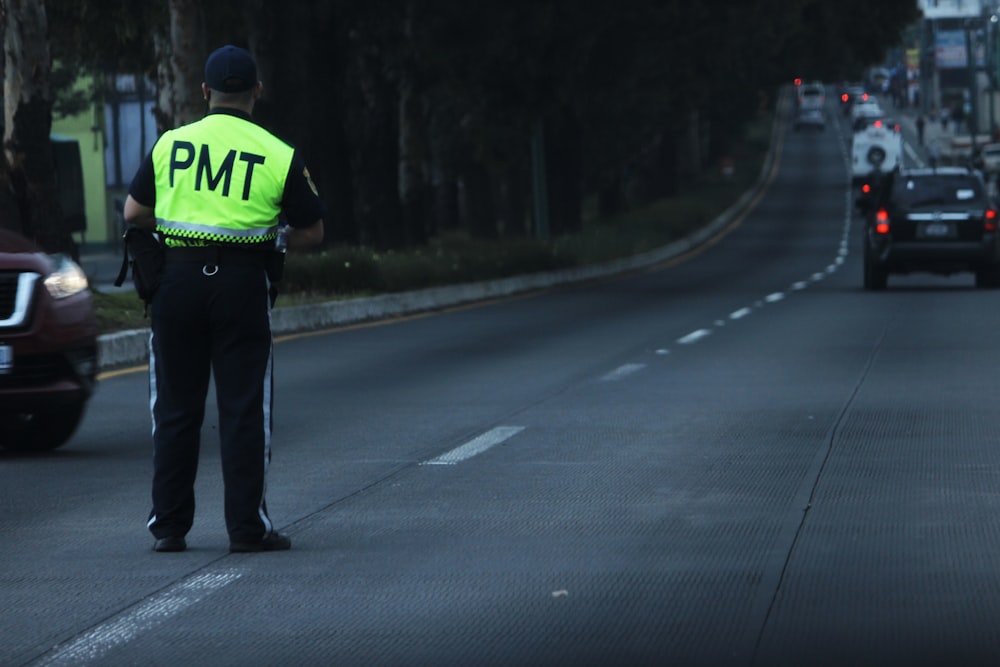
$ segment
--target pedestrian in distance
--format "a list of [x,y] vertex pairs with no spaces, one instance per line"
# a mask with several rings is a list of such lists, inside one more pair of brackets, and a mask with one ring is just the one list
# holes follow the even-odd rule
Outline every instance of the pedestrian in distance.
[[940,161],[940,146],[937,139],[933,139],[929,144],[928,149],[928,156],[929,166],[933,168],[937,167]]
[[921,114],[919,114],[915,122],[917,131],[919,145],[924,146],[924,138],[925,128],[926,122],[924,116]]
[[279,279],[284,255],[275,249],[280,220],[288,221],[287,247],[293,251],[322,243],[325,210],[299,151],[252,122],[252,111],[263,90],[253,56],[247,50],[227,44],[208,55],[202,92],[209,108],[204,118],[162,134],[142,163],[131,184],[124,208],[125,222],[143,229],[156,231],[164,246],[161,280],[150,302],[151,327],[149,361],[153,451],[152,507],[147,524],[157,552],[183,552],[195,515],[194,487],[210,376],[214,376],[218,409],[226,529],[231,553],[289,550],[291,539],[274,528],[265,501],[266,479],[271,457],[273,340],[269,322],[273,282]]
[[950,113],[950,117],[953,122],[955,134],[962,134],[964,125],[963,124],[965,120],[965,113],[962,104],[956,104],[955,108]]

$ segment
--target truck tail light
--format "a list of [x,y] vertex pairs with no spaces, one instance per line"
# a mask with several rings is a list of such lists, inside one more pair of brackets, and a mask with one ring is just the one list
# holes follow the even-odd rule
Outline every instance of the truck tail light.
[[888,234],[890,229],[888,212],[884,209],[880,209],[876,214],[876,221],[875,230],[877,234]]

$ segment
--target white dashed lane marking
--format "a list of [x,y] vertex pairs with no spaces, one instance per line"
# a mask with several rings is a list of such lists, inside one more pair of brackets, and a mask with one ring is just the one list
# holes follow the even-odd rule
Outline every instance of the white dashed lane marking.
[[420,465],[452,465],[477,455],[509,439],[525,428],[521,426],[499,426],[442,455],[424,462]]
[[[783,301],[789,294],[806,290],[810,285],[824,280],[844,265],[849,252],[849,242],[852,219],[853,203],[853,190],[849,186],[845,192],[845,213],[842,236],[833,261],[822,270],[812,273],[808,279],[793,282],[788,290],[788,295],[784,292],[774,292],[754,302],[752,306],[743,307],[733,311],[725,318],[715,320],[712,328],[697,329],[678,339],[677,344],[690,345],[709,337],[714,330],[723,328],[730,322],[737,321],[747,317],[757,309]],[[625,364],[601,377],[604,381],[619,380],[643,368],[644,364]],[[839,144],[846,168],[850,168],[850,159],[845,142],[841,140]],[[657,348],[654,354],[662,356],[670,352],[665,348]]]
[[645,368],[646,364],[636,363],[631,363],[629,364],[625,364],[608,373],[602,377],[602,380],[607,381],[615,381],[623,378]]
[[711,331],[707,329],[699,329],[680,338],[677,342],[681,344],[692,344],[710,335]]

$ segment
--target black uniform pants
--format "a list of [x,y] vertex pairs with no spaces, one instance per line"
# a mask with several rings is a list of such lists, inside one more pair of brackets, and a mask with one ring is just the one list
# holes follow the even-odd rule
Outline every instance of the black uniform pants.
[[151,310],[150,373],[150,402],[153,424],[154,468],[151,511],[148,528],[156,538],[185,535],[193,524],[195,509],[194,486],[199,459],[200,437],[210,379],[214,375],[218,408],[226,524],[231,541],[252,542],[262,540],[272,529],[265,502],[266,476],[270,455],[272,392],[272,343],[266,270],[261,266],[219,264],[216,268],[192,261],[168,262]]

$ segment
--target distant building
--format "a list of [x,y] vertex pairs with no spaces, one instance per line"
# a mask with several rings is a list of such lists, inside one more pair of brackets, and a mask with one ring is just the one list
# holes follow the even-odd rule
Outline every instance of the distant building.
[[997,126],[997,113],[1000,109],[997,100],[997,57],[1000,44],[1000,17],[996,16],[1000,8],[999,0],[917,0],[924,17],[920,31],[919,84],[922,110],[932,113],[948,108],[969,119],[969,128],[981,133],[990,132]]

